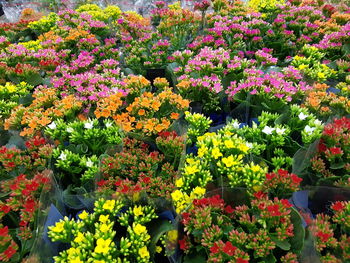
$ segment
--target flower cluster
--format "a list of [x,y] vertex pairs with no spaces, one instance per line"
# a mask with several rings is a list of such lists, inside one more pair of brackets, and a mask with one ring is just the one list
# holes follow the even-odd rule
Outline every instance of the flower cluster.
[[334,215],[330,216],[325,214],[318,214],[312,225],[310,229],[316,240],[316,251],[320,254],[320,258],[321,262],[345,262],[350,259],[349,255],[350,248],[349,244],[350,238],[350,203],[343,201],[335,201],[330,207],[333,214]]
[[118,194],[124,194],[134,199],[140,198],[140,194],[145,193],[151,198],[169,198],[171,193],[175,188],[174,182],[176,175],[176,166],[174,166],[165,161],[165,157],[157,151],[150,150],[148,144],[135,140],[136,139],[125,138],[123,142],[123,150],[101,160],[101,167],[102,179],[97,183],[98,187],[97,191],[105,195],[117,193]]
[[[155,249],[156,245],[159,240],[159,236],[152,236],[149,228],[150,222],[154,222],[158,218],[153,207],[146,205],[134,205],[124,208],[125,204],[119,200],[108,200],[101,198],[94,202],[94,210],[91,214],[84,210],[78,215],[79,219],[77,220],[65,218],[49,228],[48,234],[52,241],[60,241],[69,244],[70,248],[61,252],[58,256],[54,257],[55,262],[69,261],[78,262],[86,262],[92,259],[96,262],[150,262],[156,252]],[[116,233],[116,227],[124,231]]]
[[[258,158],[265,162],[267,166],[273,169],[285,168],[290,169],[293,161],[292,157],[300,148],[300,144],[306,147],[321,137],[321,135],[323,128],[322,122],[317,119],[314,115],[297,105],[292,105],[287,113],[282,114],[263,112],[258,118],[257,122],[253,122],[251,127],[246,125],[242,127],[237,120],[234,120],[225,127],[223,128],[222,133],[229,132],[236,134],[244,138],[247,142],[255,144],[250,151]],[[289,117],[283,120],[283,116],[287,116]]]
[[[257,260],[266,260],[271,257],[274,261],[283,262],[297,262],[297,255],[300,253],[301,247],[293,243],[296,234],[300,229],[294,217],[296,212],[291,208],[291,204],[285,199],[278,199],[268,200],[265,195],[260,196],[251,200],[246,204],[234,207],[227,205],[218,194],[211,197],[194,200],[193,205],[190,209],[182,214],[182,222],[185,234],[181,240],[179,240],[180,247],[184,252],[188,256],[195,254],[199,257],[208,262],[237,262],[242,263]],[[286,251],[280,254],[278,251],[282,252],[281,248]],[[263,229],[259,225],[264,225]]]
[[311,160],[311,168],[310,179],[315,183],[321,184],[350,186],[350,182],[349,171],[350,171],[349,158],[349,141],[350,119],[345,117],[338,119],[333,119],[335,120],[325,126],[318,147],[317,153]]

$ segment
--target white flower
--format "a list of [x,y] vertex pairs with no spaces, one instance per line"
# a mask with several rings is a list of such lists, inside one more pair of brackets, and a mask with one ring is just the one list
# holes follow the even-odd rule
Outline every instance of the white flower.
[[86,122],[84,125],[84,128],[87,129],[92,129],[93,127],[93,123],[91,120],[90,122]]
[[69,133],[75,132],[73,131],[75,130],[71,127],[67,127],[66,131]]
[[312,134],[315,129],[315,127],[311,127],[309,125],[305,126],[305,129],[304,129],[306,133],[310,135],[311,134]]
[[47,128],[52,129],[56,129],[57,126],[56,126],[55,122],[53,122],[47,126],[49,127]]
[[320,120],[316,119],[314,122],[315,125],[318,126],[322,126],[322,122]]
[[107,127],[105,128],[109,128],[114,124],[110,122],[106,122],[105,126]]
[[253,149],[253,144],[249,142],[248,143],[247,141],[246,146],[251,149],[252,147]]
[[88,159],[86,162],[86,166],[90,168],[93,167],[94,164],[92,160],[91,162],[91,159]]
[[300,120],[304,120],[309,116],[307,115],[302,112],[301,112],[298,116]]
[[236,120],[235,119],[232,123],[232,127],[236,129],[239,129],[240,125],[240,123]]
[[268,134],[272,134],[272,133],[275,129],[276,128],[272,128],[268,126],[265,126],[263,130],[262,131],[263,133]]
[[64,161],[65,160],[67,159],[67,155],[66,154],[62,152],[58,158]]
[[276,133],[279,135],[283,135],[286,130],[285,128],[276,128]]

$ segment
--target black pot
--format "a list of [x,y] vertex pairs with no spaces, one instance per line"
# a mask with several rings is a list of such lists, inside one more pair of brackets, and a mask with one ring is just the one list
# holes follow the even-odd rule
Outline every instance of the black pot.
[[189,104],[190,108],[190,112],[193,113],[202,113],[203,109],[203,104],[201,102],[197,102],[195,101],[193,102],[192,102]]
[[157,69],[147,69],[146,72],[146,77],[152,84],[154,80],[159,77],[160,78],[165,78],[166,74],[166,73],[165,69],[159,68]]

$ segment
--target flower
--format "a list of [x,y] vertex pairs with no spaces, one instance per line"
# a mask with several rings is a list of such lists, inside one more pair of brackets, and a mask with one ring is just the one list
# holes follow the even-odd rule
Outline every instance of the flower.
[[111,239],[107,239],[105,240],[101,238],[99,238],[98,240],[97,238],[96,246],[94,252],[95,250],[95,253],[103,254],[107,254],[109,252],[111,243],[112,241]]
[[136,206],[133,208],[133,212],[135,216],[140,216],[144,215],[143,210],[142,212],[142,207],[140,206]]
[[268,126],[265,126],[263,130],[261,131],[266,134],[271,135],[272,133],[275,129],[276,128],[272,128]]
[[140,224],[136,224],[134,228],[133,227],[134,232],[138,235],[140,235],[147,232],[147,231],[146,227]]
[[303,113],[302,111],[301,114],[300,112],[298,116],[300,120],[305,120],[308,116],[308,115]]
[[230,256],[233,256],[234,253],[237,248],[233,246],[231,242],[227,241],[225,244],[225,246],[223,248],[223,252]]
[[150,256],[150,254],[146,246],[145,246],[141,248],[140,248],[138,252],[141,258],[149,258]]
[[341,211],[346,207],[344,203],[340,201],[337,201],[333,204],[332,204],[331,208],[335,211]]
[[52,129],[56,129],[56,127],[57,127],[55,122],[53,122],[47,126],[49,127],[47,128]]
[[89,214],[84,210],[83,212],[79,214],[79,218],[83,220],[85,220],[88,216]]
[[63,152],[59,155],[58,159],[63,160],[63,161],[67,160],[67,155]]
[[87,129],[92,129],[93,127],[93,123],[91,120],[90,122],[86,122],[84,125],[84,128]]
[[106,200],[104,204],[103,205],[103,209],[111,211],[113,211],[115,204],[115,200]]
[[315,127],[311,127],[308,125],[306,125],[304,129],[307,134],[310,135],[313,133],[316,128]]

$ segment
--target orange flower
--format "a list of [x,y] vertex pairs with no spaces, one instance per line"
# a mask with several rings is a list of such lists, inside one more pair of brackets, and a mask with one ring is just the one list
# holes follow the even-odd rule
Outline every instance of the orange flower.
[[161,105],[162,104],[158,101],[154,101],[152,104],[152,106],[153,110],[158,111]]
[[174,112],[172,112],[170,118],[171,116],[171,119],[177,120],[179,118],[179,114]]
[[138,113],[140,116],[144,116],[145,114],[145,110],[144,109],[140,109],[138,112]]
[[141,130],[143,126],[141,122],[137,122],[136,126],[135,127],[136,129]]
[[164,130],[164,126],[161,124],[157,124],[159,125],[156,125],[155,129],[158,133]]

